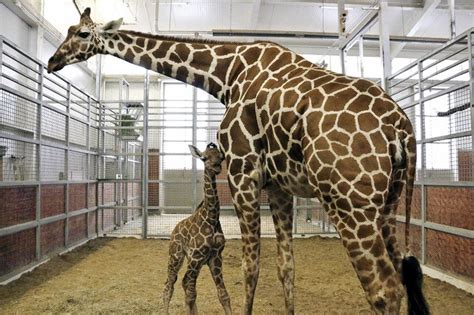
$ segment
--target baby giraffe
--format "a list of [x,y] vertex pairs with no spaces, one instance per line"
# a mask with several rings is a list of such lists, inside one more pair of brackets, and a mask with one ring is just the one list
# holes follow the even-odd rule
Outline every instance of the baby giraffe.
[[224,158],[222,154],[214,143],[210,143],[204,152],[199,151],[196,147],[189,145],[192,155],[205,163],[204,178],[204,199],[192,215],[178,223],[173,231],[171,236],[169,252],[168,275],[164,290],[163,296],[165,313],[168,315],[169,303],[172,296],[178,272],[182,265],[184,258],[187,258],[188,265],[182,284],[185,294],[187,314],[197,314],[196,297],[196,281],[202,266],[208,264],[211,274],[217,288],[218,296],[226,315],[232,314],[230,298],[224,284],[222,272],[222,254],[225,244],[225,240],[219,220],[219,212],[220,208],[215,179],[217,174],[221,173],[221,164]]

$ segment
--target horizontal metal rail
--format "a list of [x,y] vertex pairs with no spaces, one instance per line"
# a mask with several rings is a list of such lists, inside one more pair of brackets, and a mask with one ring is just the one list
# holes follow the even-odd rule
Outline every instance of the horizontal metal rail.
[[[442,224],[428,221],[424,221],[424,226],[429,229],[442,232],[451,234],[471,239],[474,239],[474,230],[465,229]],[[423,224],[421,220],[415,218],[411,218],[410,223],[416,226],[422,226]],[[407,222],[404,216],[397,215],[397,221],[403,223]]]
[[64,213],[50,217],[45,218],[41,218],[40,220],[31,221],[24,223],[14,225],[8,227],[0,228],[0,237],[9,235],[23,231],[28,229],[35,228],[39,226],[58,221],[68,218],[91,212],[97,211],[98,207],[92,207],[90,208],[85,208],[67,212],[69,213]]

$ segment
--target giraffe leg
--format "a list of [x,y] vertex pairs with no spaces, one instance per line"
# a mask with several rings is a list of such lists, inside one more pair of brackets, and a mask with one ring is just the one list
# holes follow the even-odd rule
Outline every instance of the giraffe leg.
[[185,256],[181,246],[176,243],[171,243],[170,248],[170,256],[168,264],[168,277],[166,281],[164,290],[163,294],[163,298],[164,308],[165,314],[168,314],[169,310],[169,303],[173,295],[174,289],[174,285],[177,279],[178,273],[182,265]]
[[381,218],[382,225],[381,226],[382,234],[386,248],[393,264],[398,273],[401,274],[401,269],[403,256],[398,246],[396,234],[396,213],[400,198],[404,185],[404,174],[403,170],[395,170],[392,176],[391,184],[384,209]]
[[222,271],[222,252],[223,248],[221,248],[215,252],[209,260],[208,264],[211,274],[216,286],[219,300],[224,309],[226,315],[231,315],[232,313],[230,298],[225,286],[224,283]]
[[[259,275],[260,239],[260,209],[258,200],[260,191],[257,187],[257,183],[250,176],[243,174],[239,174],[229,180],[234,205],[239,221],[243,246],[242,268],[244,276],[244,284],[245,294],[242,314],[252,314],[253,302]],[[235,183],[239,184],[237,187]]]
[[293,212],[293,201],[292,196],[275,186],[271,186],[267,190],[271,210],[276,232],[277,242],[277,250],[278,254],[277,259],[278,273],[278,277],[282,284],[285,296],[286,314],[294,314],[294,261],[292,236]]
[[[366,297],[376,314],[398,314],[400,306],[401,297],[403,296],[403,288],[401,284],[400,276],[393,264],[382,235],[380,220],[380,214],[383,210],[383,206],[367,205],[363,207],[358,206],[354,207],[350,213],[338,206],[348,201],[343,197],[339,198],[333,197],[331,201],[325,203],[330,217],[337,230],[346,249],[352,264],[366,294]],[[357,205],[358,201],[352,200],[353,203]]]
[[182,285],[185,292],[185,298],[186,310],[188,315],[196,315],[198,314],[196,302],[197,294],[196,290],[196,286],[197,278],[202,267],[204,260],[205,259],[201,257],[197,258],[192,255],[189,261],[186,272],[183,279]]

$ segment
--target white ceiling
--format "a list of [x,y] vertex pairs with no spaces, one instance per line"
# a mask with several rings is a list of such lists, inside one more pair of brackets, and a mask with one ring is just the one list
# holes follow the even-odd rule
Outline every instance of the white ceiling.
[[[212,37],[213,30],[250,30],[264,33],[277,31],[286,33],[299,32],[319,32],[333,34],[338,33],[337,0],[157,0],[149,1],[143,0],[76,0],[81,10],[91,6],[93,19],[102,24],[109,20],[124,17],[126,24],[122,28],[154,33],[191,36]],[[387,20],[384,25],[388,26],[390,35],[442,38],[446,39],[450,37],[450,15],[447,0],[388,0],[389,12]],[[303,54],[334,55],[338,53],[336,39],[280,38],[268,38],[252,36],[235,38],[227,37],[218,37],[223,40],[229,39],[243,41],[270,39]],[[43,0],[43,12],[46,19],[65,34],[69,25],[77,23],[79,16],[71,0]],[[376,0],[347,0],[345,5],[348,10],[346,28],[349,32],[360,22],[362,18],[378,5]],[[456,7],[455,15],[457,32],[460,33],[474,26],[474,0],[455,0]],[[434,48],[429,44],[408,44],[403,47],[399,57],[417,58]],[[378,55],[378,41],[367,41],[364,46],[366,56]],[[378,35],[378,22],[367,33],[373,35]],[[423,14],[431,4],[433,9]],[[351,53],[356,53],[356,46]]]

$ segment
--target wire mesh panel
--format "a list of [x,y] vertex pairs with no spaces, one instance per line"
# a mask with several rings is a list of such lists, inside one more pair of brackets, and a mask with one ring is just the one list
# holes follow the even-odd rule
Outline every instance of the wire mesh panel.
[[[204,92],[185,84],[172,81],[164,81],[160,87],[162,99],[152,99],[147,102],[122,100],[105,101],[102,122],[103,138],[102,142],[104,147],[99,174],[103,180],[104,226],[114,234],[143,234],[146,229],[146,236],[169,236],[177,223],[192,214],[203,199],[204,163],[191,156],[188,146],[192,144],[203,150],[209,142],[217,143],[217,134],[220,123],[225,112],[225,107]],[[321,233],[331,233],[329,221],[319,203],[313,202],[309,204],[296,203],[294,232],[302,234]],[[116,220],[122,211],[134,211],[130,204],[124,206],[123,202],[131,192],[121,188],[125,182],[141,181],[146,189],[143,193],[146,203],[141,205],[146,209],[146,225],[142,225],[142,220],[134,220],[133,228],[118,224]],[[223,169],[217,180],[217,184],[221,207],[221,224],[226,234],[236,236],[240,234],[239,220],[235,214],[230,190],[227,181],[227,170],[224,162]],[[266,192],[262,191],[260,198],[262,235],[276,235]],[[145,166],[148,173],[143,178]],[[112,89],[108,94],[114,94]]]
[[[74,85],[56,73],[48,74],[44,64],[33,58],[0,35],[0,248],[11,248],[7,252],[2,251],[0,259],[0,281],[8,279],[26,268],[32,267],[51,255],[97,235],[97,212],[96,179],[98,158],[96,152],[88,150],[93,145],[98,152],[98,119],[98,103]],[[95,126],[95,134],[90,130],[91,126]],[[95,142],[91,141],[91,135],[96,138]]]
[[[406,112],[415,128],[417,137],[417,177],[415,189],[415,199],[420,201],[414,204],[414,232],[412,237],[414,252],[427,264],[469,277],[474,278],[474,272],[467,272],[462,266],[466,264],[464,250],[459,244],[472,244],[474,237],[472,233],[473,202],[474,172],[473,134],[472,123],[474,119],[473,99],[474,93],[474,62],[473,30],[471,29],[450,42],[403,69],[389,78],[392,96]],[[399,222],[404,222],[405,218],[399,217]]]

